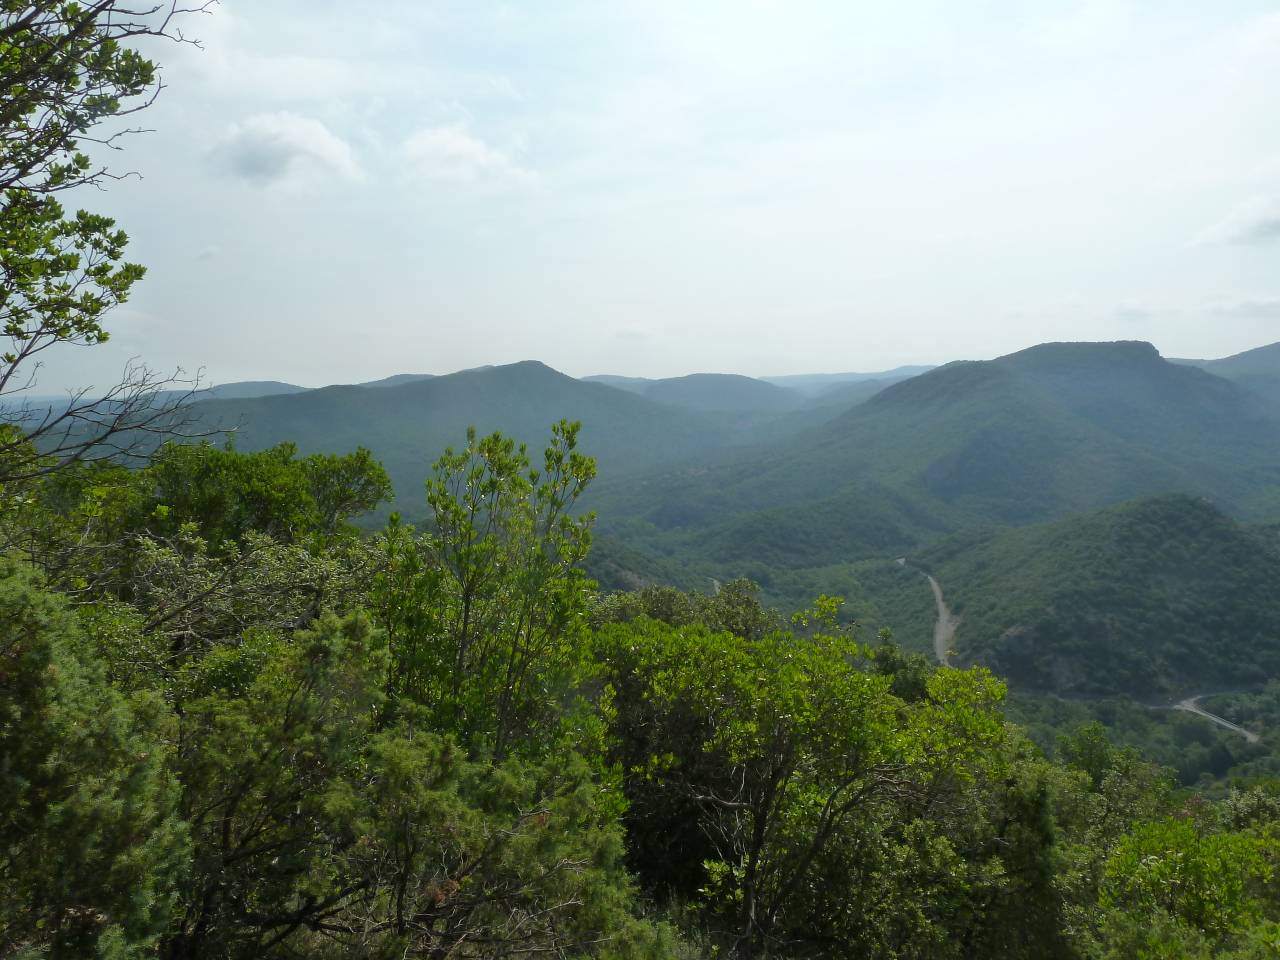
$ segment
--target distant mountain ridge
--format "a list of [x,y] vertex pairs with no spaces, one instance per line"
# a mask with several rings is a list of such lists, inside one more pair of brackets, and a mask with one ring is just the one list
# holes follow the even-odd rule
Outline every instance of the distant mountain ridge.
[[435,374],[397,374],[380,379],[359,383],[353,385],[368,388],[378,388],[400,386],[411,383],[434,378]]
[[851,406],[864,401],[891,384],[935,368],[928,366],[909,366],[873,373],[809,374],[753,378],[735,374],[696,373],[680,377],[657,379],[612,375],[595,375],[581,378],[589,382],[598,382],[669,404],[699,409],[784,412],[799,409],[812,409]]
[[878,372],[851,372],[827,374],[807,374],[760,377],[763,381],[796,390],[808,396],[817,397],[845,386],[868,381],[896,381],[920,375],[934,369],[934,365],[909,365]]
[[448,446],[462,444],[468,425],[511,434],[537,450],[546,441],[551,423],[563,418],[583,421],[582,447],[598,459],[605,483],[640,474],[660,465],[699,459],[725,449],[785,435],[824,421],[886,387],[885,381],[861,381],[847,397],[837,391],[816,402],[786,388],[738,375],[700,374],[662,380],[605,377],[577,380],[534,360],[495,367],[487,366],[445,375],[402,374],[367,383],[308,389],[285,384],[251,382],[222,386],[201,397],[194,410],[206,424],[236,431],[237,445],[248,451],[287,441],[296,443],[304,453],[368,447],[385,463],[400,497],[414,497],[435,458]]
[[280,381],[266,380],[268,381],[240,381],[215,385],[200,393],[210,398],[227,399],[243,399],[257,397],[283,395],[305,392],[308,388]]
[[891,386],[829,422],[771,444],[723,456],[713,464],[620,486],[601,507],[603,519],[635,517],[649,525],[649,547],[729,562],[756,555],[775,565],[816,565],[912,549],[947,532],[985,524],[1032,524],[1142,496],[1176,492],[1215,496],[1232,514],[1248,517],[1280,516],[1280,421],[1268,418],[1256,395],[1220,377],[1163,360],[1149,343],[1046,344],[990,361],[959,361]]
[[1280,341],[1228,357],[1215,360],[1177,360],[1173,362],[1196,366],[1213,374],[1233,381],[1257,394],[1275,414],[1280,415]]
[[728,415],[677,408],[604,385],[576,380],[534,360],[436,377],[411,377],[397,385],[337,386],[257,398],[203,400],[192,409],[205,424],[235,430],[238,447],[250,451],[286,441],[296,443],[303,453],[342,451],[365,445],[385,463],[400,496],[412,503],[432,465],[446,447],[462,445],[468,425],[483,433],[499,430],[527,443],[535,457],[549,437],[549,425],[563,418],[583,421],[581,448],[597,458],[605,475],[630,475],[663,464],[750,439],[749,426]]
[[1219,359],[1170,359],[1175,363],[1197,366],[1217,375],[1232,379],[1261,375],[1280,375],[1280,341]]
[[795,409],[803,404],[805,398],[798,392],[757,379],[734,374],[698,373],[680,377],[653,380],[642,378],[618,377],[605,375],[582,378],[586,382],[596,382],[643,396],[656,402],[693,409],[744,412],[768,411],[783,412]]
[[[906,548],[976,523],[1033,523],[1139,496],[1169,491],[1219,496],[1231,513],[1268,518],[1277,502],[1277,422],[1257,392],[1193,365],[1166,362],[1149,343],[1049,343],[988,361],[960,361],[894,382],[848,378],[815,397],[759,379],[706,373],[662,380],[604,377],[575,380],[534,361],[440,376],[404,374],[365,384],[309,390],[272,381],[223,386],[246,395],[216,396],[199,404],[201,415],[237,428],[245,449],[293,439],[305,450],[340,450],[363,444],[385,459],[402,495],[412,494],[443,447],[459,443],[467,424],[510,432],[536,446],[559,417],[584,420],[583,448],[600,458],[602,479],[596,495],[604,527],[641,520],[657,538],[687,530],[708,556],[737,557],[768,530],[789,532],[770,545],[771,555],[827,562],[844,550],[860,553]],[[1275,352],[1264,348],[1222,362],[1254,371]],[[266,396],[249,396],[256,388],[276,391]]]

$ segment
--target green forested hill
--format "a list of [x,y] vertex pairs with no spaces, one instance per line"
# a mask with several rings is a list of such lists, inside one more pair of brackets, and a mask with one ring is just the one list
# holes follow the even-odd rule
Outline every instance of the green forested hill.
[[795,390],[809,397],[815,398],[853,384],[876,380],[891,382],[909,378],[929,371],[935,367],[926,365],[909,365],[878,372],[850,372],[826,374],[803,374],[768,376],[760,378],[764,381]]
[[1213,360],[1185,360],[1180,362],[1196,366],[1218,376],[1231,380],[1255,393],[1276,413],[1280,415],[1280,341],[1224,358]]
[[795,409],[803,404],[805,398],[796,391],[742,375],[698,373],[685,376],[660,379],[635,378],[605,375],[583,378],[588,382],[596,382],[645,397],[656,402],[697,410],[749,413],[779,413]]
[[984,525],[1035,523],[1145,495],[1180,492],[1212,495],[1230,514],[1261,518],[1280,515],[1280,421],[1268,418],[1255,395],[1205,371],[1165,362],[1148,343],[1048,344],[992,361],[955,363],[897,384],[824,424],[774,443],[720,456],[720,462],[671,471],[640,483],[614,485],[601,509],[604,519],[630,518],[630,531],[653,549],[726,563],[748,557],[791,566],[813,566],[913,550],[945,533]]
[[442,376],[402,375],[358,385],[339,385],[276,396],[217,398],[199,402],[194,409],[202,423],[235,430],[237,446],[249,452],[287,441],[296,443],[302,452],[334,452],[360,445],[370,448],[386,466],[400,495],[415,498],[429,465],[472,424],[482,433],[498,430],[523,440],[543,435],[550,424],[564,418],[583,422],[582,443],[598,460],[605,486],[667,465],[708,463],[722,450],[783,438],[825,422],[884,387],[882,381],[855,384],[856,389],[811,401],[790,390],[746,377],[707,374],[656,381],[638,381],[644,389],[607,377],[584,381],[566,376],[541,363],[528,361],[511,365],[479,368]]
[[448,445],[456,446],[470,424],[483,433],[498,430],[525,441],[544,435],[550,424],[564,418],[582,420],[582,445],[596,457],[605,475],[625,475],[747,439],[746,424],[732,415],[676,409],[611,387],[575,380],[534,361],[414,380],[398,385],[333,386],[291,395],[201,402],[194,409],[205,423],[236,429],[236,446],[249,452],[290,440],[303,452],[333,452],[364,445],[383,461],[408,509],[412,509],[430,465]]
[[208,389],[208,397],[220,399],[243,399],[305,392],[307,388],[285,382],[271,380],[267,381],[241,381],[217,385]]
[[781,412],[793,409],[801,404],[803,398],[797,392],[759,380],[740,375],[703,373],[654,381],[645,388],[643,395],[652,400],[677,406],[703,410],[765,411]]
[[1123,693],[1145,700],[1260,684],[1280,670],[1280,553],[1271,540],[1227,517],[1203,498],[1169,496],[1139,500],[1048,524],[953,538],[922,552],[918,562],[938,578],[955,613],[963,618],[954,643],[960,662],[981,663],[1008,677],[1016,689],[1083,695]]
[[[254,381],[236,381],[203,387],[195,393],[195,398],[201,400],[241,400],[309,392],[309,388],[286,382],[274,380],[256,380]],[[189,393],[185,388],[160,391],[158,399],[165,401],[175,401],[186,398]],[[64,395],[54,397],[26,397],[27,403],[38,402],[43,404],[54,405],[67,402],[68,397]]]
[[1179,360],[1174,362],[1197,366],[1219,376],[1238,381],[1249,377],[1280,376],[1280,341],[1223,358],[1207,360]]

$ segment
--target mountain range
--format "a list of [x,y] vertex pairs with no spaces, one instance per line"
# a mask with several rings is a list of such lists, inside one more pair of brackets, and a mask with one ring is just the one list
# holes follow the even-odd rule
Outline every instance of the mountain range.
[[1251,390],[1269,403],[1274,411],[1280,412],[1280,342],[1224,358],[1215,360],[1178,360],[1174,362],[1196,366],[1218,376],[1231,380]]
[[1019,524],[1038,522],[1144,495],[1179,492],[1215,497],[1233,515],[1263,519],[1280,512],[1280,423],[1251,390],[1197,368],[1165,362],[1148,343],[1047,344],[991,361],[955,363],[891,386],[834,418],[783,439],[609,487],[601,507],[605,530],[624,523],[644,534],[653,550],[687,552],[721,563],[752,555],[774,565],[816,565],[910,550],[949,532],[990,523]]
[[1185,690],[1199,677],[1228,685],[1251,682],[1280,664],[1280,609],[1266,599],[1280,575],[1273,525],[1280,522],[1280,343],[1217,361],[1167,360],[1148,342],[1048,343],[1002,357],[917,370],[763,379],[713,373],[657,380],[602,375],[576,380],[534,361],[436,376],[402,375],[366,384],[305,390],[270,383],[271,395],[246,396],[253,386],[229,385],[195,407],[206,423],[236,427],[236,444],[247,451],[291,440],[303,453],[368,447],[387,465],[399,497],[396,506],[412,520],[422,517],[421,485],[436,455],[463,442],[466,426],[511,434],[537,451],[560,417],[582,421],[581,449],[597,458],[601,475],[585,500],[600,515],[589,573],[613,589],[665,582],[696,590],[743,575],[761,584],[767,601],[793,609],[820,592],[840,593],[863,628],[893,627],[908,646],[928,651],[935,612],[922,572],[934,572],[962,619],[954,642],[959,661],[991,665],[1027,689],[1086,695],[1114,692],[1150,697]]
[[286,441],[295,443],[303,453],[343,450],[366,445],[385,463],[405,508],[411,512],[431,464],[447,446],[460,444],[469,425],[483,432],[501,430],[537,448],[547,437],[550,424],[562,418],[581,420],[583,448],[597,458],[602,475],[610,479],[636,476],[663,465],[695,461],[713,451],[756,443],[815,425],[872,396],[896,380],[865,377],[833,383],[828,392],[806,393],[747,377],[709,374],[654,381],[623,378],[571,378],[533,360],[504,366],[482,367],[441,376],[403,374],[368,383],[309,389],[272,382],[235,383],[215,387],[192,408],[207,425],[235,432],[237,447],[250,451]]

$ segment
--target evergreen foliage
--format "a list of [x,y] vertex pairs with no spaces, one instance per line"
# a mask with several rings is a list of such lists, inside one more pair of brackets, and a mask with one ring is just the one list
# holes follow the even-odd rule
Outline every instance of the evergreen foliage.
[[46,591],[30,570],[0,559],[0,955],[119,958],[148,956],[170,927],[190,865],[189,827],[179,814],[179,787],[169,760],[176,722],[158,695],[148,692],[127,694],[110,685],[100,660],[64,599]]

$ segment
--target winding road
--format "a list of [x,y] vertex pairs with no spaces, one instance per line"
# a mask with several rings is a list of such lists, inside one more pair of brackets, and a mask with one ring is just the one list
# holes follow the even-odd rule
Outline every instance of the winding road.
[[[924,571],[918,571],[927,579],[933,592],[937,613],[934,629],[934,650],[937,661],[944,666],[950,666],[950,654],[957,629],[961,622],[961,618],[953,613],[946,603],[939,583],[933,576]],[[903,568],[908,566],[907,557],[899,557],[893,561]]]
[[940,585],[934,577],[926,573],[925,575],[928,580],[934,596],[937,613],[934,629],[934,649],[936,658],[941,665],[950,666],[950,654],[957,629],[962,619],[953,613],[946,603]]
[[[954,638],[962,618],[954,614],[946,603],[940,584],[933,576],[921,571],[928,581],[932,590],[938,615],[934,627],[934,650],[937,661],[944,666],[951,666],[950,659]],[[1252,744],[1260,742],[1261,738],[1258,734],[1202,708],[1199,701],[1216,693],[1203,693],[1188,697],[1167,708],[1179,710],[1197,715],[1223,728],[1238,734]],[[907,566],[907,559],[903,557],[894,561],[900,566]]]
[[1206,719],[1224,728],[1239,734],[1245,738],[1249,743],[1258,743],[1261,739],[1259,735],[1217,715],[1206,711],[1198,705],[1198,701],[1213,694],[1207,693],[1186,698],[1173,705],[1172,709],[1180,710],[1194,714]]

